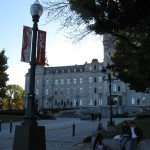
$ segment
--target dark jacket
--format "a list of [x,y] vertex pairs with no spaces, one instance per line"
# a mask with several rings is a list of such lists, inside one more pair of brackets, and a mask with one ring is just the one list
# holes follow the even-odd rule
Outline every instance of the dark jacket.
[[[143,137],[143,133],[141,129],[139,127],[135,126],[134,129],[134,131],[138,139],[141,140]],[[131,128],[130,130],[130,135],[131,133]],[[132,136],[132,135],[131,134],[131,136]]]
[[130,135],[130,126],[126,125],[128,126],[122,126],[122,131],[121,135],[127,134]]

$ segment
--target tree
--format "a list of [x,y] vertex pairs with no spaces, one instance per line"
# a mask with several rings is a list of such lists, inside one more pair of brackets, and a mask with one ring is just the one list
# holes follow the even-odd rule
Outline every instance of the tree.
[[19,85],[13,84],[11,85],[7,85],[6,89],[7,101],[8,108],[9,110],[14,109],[23,109],[24,103],[24,90]]
[[[150,1],[146,0],[60,0],[52,2],[54,1],[45,2],[45,9],[47,12],[47,17],[48,21],[59,20],[63,28],[69,28],[74,29],[69,33],[79,40],[86,36],[92,32],[99,35],[110,34],[116,37],[116,54],[112,55],[112,59],[114,63],[113,68],[115,72],[116,67],[120,74],[119,77],[123,82],[130,83],[131,88],[137,91],[145,91],[150,88],[150,76],[149,72],[150,68],[148,64],[149,64],[149,55],[150,49],[149,45],[150,41]],[[121,61],[124,60],[124,62]]]
[[[114,64],[113,66],[112,64],[113,71],[119,71],[119,79],[120,79],[126,83],[130,83],[130,88],[136,90],[137,92],[141,91],[144,92],[148,90],[150,86],[150,65],[149,67],[150,59],[150,53],[149,49],[150,45],[150,43],[149,39],[146,45],[148,46],[144,48],[144,47],[141,46],[137,49],[133,47],[128,45],[125,40],[116,40],[116,46],[117,48],[115,53],[113,54],[111,54],[111,59],[113,60]],[[146,43],[146,40],[145,41]]]
[[1,98],[5,97],[5,91],[6,83],[9,79],[8,78],[8,74],[7,76],[6,70],[8,69],[7,62],[8,59],[5,55],[5,50],[3,49],[0,53],[0,97],[3,97]]

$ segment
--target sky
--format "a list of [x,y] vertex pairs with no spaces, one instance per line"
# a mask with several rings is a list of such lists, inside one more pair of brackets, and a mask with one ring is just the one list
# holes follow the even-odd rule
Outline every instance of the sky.
[[[33,26],[32,18],[30,14],[30,7],[36,0],[5,0],[1,2],[1,10],[0,16],[1,20],[0,29],[0,52],[3,48],[6,50],[5,54],[8,59],[8,65],[9,67],[6,72],[9,76],[9,80],[6,84],[16,84],[20,86],[24,89],[25,83],[25,75],[30,67],[28,63],[21,62],[22,35],[23,25],[31,27]],[[47,15],[43,14],[40,19],[38,25],[39,29],[47,32],[46,43],[46,54],[48,62],[51,67],[58,66],[63,66],[76,65],[74,64],[81,65],[86,62],[91,64],[92,59],[98,59],[101,63],[103,60],[103,49],[102,38],[98,36],[94,35],[90,35],[85,39],[76,44],[73,44],[73,40],[66,37],[67,30],[58,32],[59,27],[59,23],[53,22],[45,25],[45,19]],[[42,4],[40,0],[38,1]]]

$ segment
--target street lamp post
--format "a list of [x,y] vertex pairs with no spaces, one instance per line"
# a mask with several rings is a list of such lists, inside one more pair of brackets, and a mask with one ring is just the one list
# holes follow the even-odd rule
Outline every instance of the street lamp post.
[[109,125],[112,126],[113,126],[113,122],[112,119],[113,115],[112,110],[112,100],[111,87],[111,79],[112,81],[111,77],[111,73],[107,73],[108,77],[109,85],[109,97],[110,111],[110,121]]
[[36,0],[34,4],[31,5],[30,12],[32,16],[33,24],[33,29],[32,48],[31,58],[30,67],[30,74],[29,89],[27,105],[24,121],[22,122],[21,126],[16,126],[15,135],[14,137],[13,150],[46,150],[45,133],[45,127],[43,126],[38,126],[38,124],[36,120],[36,116],[35,99],[35,92],[34,94],[35,88],[35,77],[36,59],[36,49],[37,39],[38,25],[39,19],[43,12],[43,8],[38,1],[39,0]]
[[[107,73],[109,86],[109,98],[110,112],[110,120],[108,124],[109,127],[113,127],[114,126],[113,119],[112,120],[113,116],[112,103],[112,89],[111,88],[112,84],[112,80],[118,80],[116,79],[112,79],[111,73],[110,66],[108,63],[105,69],[104,67],[102,70],[102,72]],[[116,71],[116,76],[119,76],[117,74],[119,73],[117,72]]]

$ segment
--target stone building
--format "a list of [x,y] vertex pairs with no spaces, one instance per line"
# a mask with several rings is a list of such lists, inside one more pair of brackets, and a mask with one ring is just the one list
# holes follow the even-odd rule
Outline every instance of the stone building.
[[[51,108],[74,108],[105,107],[109,107],[109,95],[110,97],[109,84],[107,74],[102,72],[103,67],[105,67],[108,63],[112,63],[109,56],[115,50],[114,45],[114,39],[109,35],[104,35],[103,41],[104,49],[104,61],[100,63],[97,59],[93,59],[90,63],[86,63],[82,65],[66,66],[56,67],[52,67],[36,66],[35,81],[35,98],[38,105],[39,110]],[[114,108],[120,108],[130,106],[146,106],[150,104],[149,95],[144,93],[138,93],[130,90],[128,85],[122,82],[112,75],[111,78],[111,86],[112,104]],[[27,102],[27,98],[29,86],[29,70],[25,78],[25,105]]]

